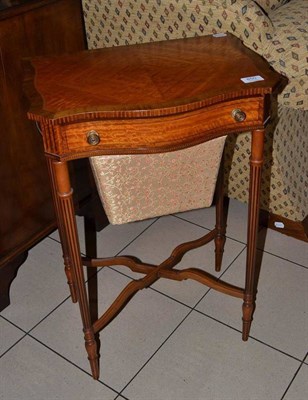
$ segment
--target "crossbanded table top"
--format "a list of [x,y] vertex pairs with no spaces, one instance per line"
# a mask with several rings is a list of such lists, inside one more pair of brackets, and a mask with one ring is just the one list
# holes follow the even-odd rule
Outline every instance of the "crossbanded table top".
[[[31,101],[30,118],[40,120],[46,117],[50,119],[59,119],[92,112],[101,117],[128,117],[159,116],[192,110],[221,101],[255,95],[263,95],[276,89],[281,82],[281,76],[272,70],[262,58],[247,48],[234,36],[227,34],[221,37],[207,36],[85,51],[61,56],[39,57],[25,63],[26,76],[25,86]],[[265,80],[255,82],[245,83],[240,78],[260,76]]]

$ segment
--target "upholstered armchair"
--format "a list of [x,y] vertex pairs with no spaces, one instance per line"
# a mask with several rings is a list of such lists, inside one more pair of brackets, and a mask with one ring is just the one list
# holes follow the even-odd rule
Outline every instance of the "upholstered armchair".
[[[128,2],[120,0],[83,0],[83,5],[86,31],[89,48],[96,48],[162,40],[168,40],[199,35],[215,34],[228,31],[241,39],[245,45],[264,57],[275,70],[287,76],[289,83],[279,97],[275,116],[268,127],[265,151],[265,168],[263,176],[261,207],[269,213],[269,226],[282,232],[308,241],[308,217],[307,134],[308,118],[306,45],[308,41],[307,28],[308,3],[304,0],[212,0],[205,1],[183,0],[136,0]],[[228,196],[246,202],[248,198],[248,184],[249,176],[248,159],[250,155],[250,134],[245,133],[226,141],[225,191]]]

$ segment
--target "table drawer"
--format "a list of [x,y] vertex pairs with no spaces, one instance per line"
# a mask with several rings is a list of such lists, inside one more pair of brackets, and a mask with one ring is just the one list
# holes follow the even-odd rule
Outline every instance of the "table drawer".
[[66,143],[69,152],[87,152],[95,150],[105,153],[117,151],[125,153],[130,152],[134,153],[155,152],[184,147],[204,141],[226,133],[246,130],[262,127],[264,118],[263,111],[263,97],[257,97],[222,103],[202,108],[194,111],[161,117],[157,117],[122,119],[113,119],[88,121],[62,126],[62,136]]

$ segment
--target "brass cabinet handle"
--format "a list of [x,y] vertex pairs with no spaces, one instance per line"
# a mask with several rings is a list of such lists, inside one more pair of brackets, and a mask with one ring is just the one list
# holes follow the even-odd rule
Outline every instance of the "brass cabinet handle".
[[94,146],[98,144],[99,144],[100,140],[99,134],[94,130],[92,130],[87,133],[87,143],[90,145]]
[[241,122],[245,121],[246,117],[246,116],[245,112],[240,109],[234,109],[231,114],[232,114],[232,116],[236,122]]

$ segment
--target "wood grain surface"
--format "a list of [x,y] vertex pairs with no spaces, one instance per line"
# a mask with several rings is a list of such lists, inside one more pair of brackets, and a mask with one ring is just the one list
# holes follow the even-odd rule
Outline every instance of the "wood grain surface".
[[[112,117],[121,118],[158,116],[188,111],[229,99],[268,94],[280,83],[280,78],[262,58],[243,46],[238,39],[229,34],[218,38],[211,36],[176,40],[113,48],[108,48],[65,55],[61,57],[38,58],[31,61],[36,76],[33,89],[28,85],[32,106],[29,113],[30,118],[40,120],[44,117],[66,123],[74,120]],[[261,75],[265,80],[247,84],[241,82],[241,78]],[[29,68],[29,78],[31,87],[31,68]]]

